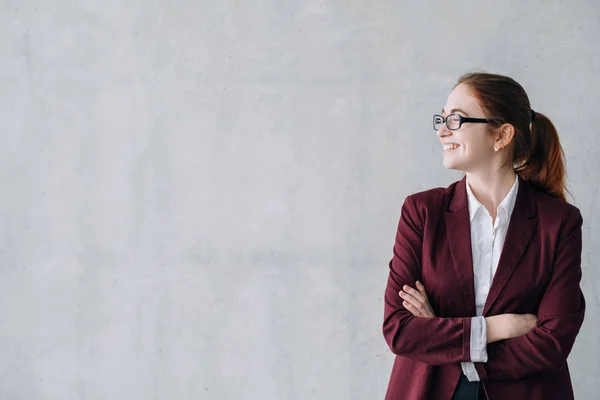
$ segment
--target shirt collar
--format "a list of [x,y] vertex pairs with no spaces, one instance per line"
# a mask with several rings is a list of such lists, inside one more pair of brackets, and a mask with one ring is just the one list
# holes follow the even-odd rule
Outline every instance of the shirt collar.
[[[507,222],[509,219],[515,206],[519,183],[519,179],[517,175],[513,186],[499,205],[497,215],[502,223]],[[467,182],[466,186],[467,192],[470,221],[472,221],[480,207],[484,206],[478,201]]]

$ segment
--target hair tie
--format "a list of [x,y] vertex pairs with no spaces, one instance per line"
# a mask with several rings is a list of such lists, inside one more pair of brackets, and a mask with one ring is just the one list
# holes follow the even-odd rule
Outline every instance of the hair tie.
[[536,116],[536,112],[532,109],[530,110],[531,118],[531,122],[535,122]]

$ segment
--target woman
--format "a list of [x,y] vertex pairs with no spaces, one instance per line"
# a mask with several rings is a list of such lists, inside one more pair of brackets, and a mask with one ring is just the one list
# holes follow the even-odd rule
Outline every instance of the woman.
[[402,206],[385,295],[383,334],[390,348],[396,356],[386,396],[388,400],[449,399],[530,400],[573,399],[573,391],[566,361],[584,318],[585,302],[579,285],[581,277],[582,218],[579,209],[565,201],[565,172],[563,155],[556,129],[547,117],[532,110],[524,89],[510,77],[486,73],[468,73],[460,78],[449,96],[441,114],[434,116],[434,127],[443,146],[444,167],[465,171],[465,177],[446,188],[437,188],[408,196]]

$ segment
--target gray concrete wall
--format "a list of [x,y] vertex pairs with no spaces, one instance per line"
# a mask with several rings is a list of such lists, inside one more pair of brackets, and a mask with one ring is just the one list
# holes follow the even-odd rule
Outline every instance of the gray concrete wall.
[[446,186],[461,175],[442,168],[441,148],[431,126],[431,115],[441,109],[455,79],[466,70],[479,69],[511,75],[528,90],[533,108],[550,116],[557,125],[567,157],[570,189],[584,217],[583,288],[589,305],[585,322],[569,360],[577,399],[597,399],[600,370],[599,174],[600,6],[596,1],[415,2],[403,1],[183,1],[7,1],[0,1],[0,175],[0,399],[382,399],[393,359],[381,335],[382,299],[400,208],[406,194],[436,186]]

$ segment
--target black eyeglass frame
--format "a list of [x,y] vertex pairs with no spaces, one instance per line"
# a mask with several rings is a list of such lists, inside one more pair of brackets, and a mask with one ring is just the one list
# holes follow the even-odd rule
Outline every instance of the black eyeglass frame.
[[[477,123],[492,123],[492,120],[487,119],[479,118],[464,117],[459,114],[453,113],[455,114],[450,114],[445,117],[438,114],[434,114],[433,119],[433,127],[436,132],[439,128],[436,129],[436,118],[442,119],[440,125],[444,122],[449,130],[457,130],[461,128],[462,124],[466,122]],[[458,117],[459,122],[459,126],[455,129],[451,129],[448,125],[447,120],[451,117]]]

